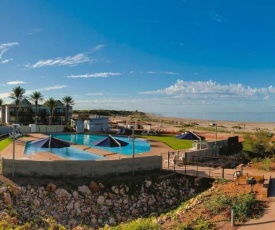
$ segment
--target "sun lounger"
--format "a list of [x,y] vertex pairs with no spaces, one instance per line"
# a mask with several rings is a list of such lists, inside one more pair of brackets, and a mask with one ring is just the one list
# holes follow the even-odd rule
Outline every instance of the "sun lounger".
[[149,130],[143,130],[141,134],[144,135],[148,135],[149,134]]
[[121,134],[125,134],[125,129],[122,129],[120,133]]
[[120,134],[121,130],[120,128],[116,133],[116,134]]
[[15,135],[13,135],[13,132],[10,132],[9,135],[10,138],[15,138],[13,137],[17,138],[22,136],[23,135],[19,132],[15,132]]

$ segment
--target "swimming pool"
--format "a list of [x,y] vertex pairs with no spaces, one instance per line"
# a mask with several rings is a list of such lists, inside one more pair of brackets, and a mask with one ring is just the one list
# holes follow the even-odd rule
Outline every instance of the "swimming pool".
[[[65,158],[71,160],[94,160],[105,159],[107,158],[98,155],[87,152],[71,147],[66,147],[64,148],[51,148],[50,151],[52,153],[63,158]],[[31,142],[27,142],[25,147],[24,154],[32,154],[36,152],[45,152],[50,150],[46,148],[37,147],[31,144]]]
[[[103,147],[95,146],[91,143],[94,141],[98,141],[108,136],[106,135],[82,134],[52,134],[52,136],[67,141],[77,144],[89,146],[89,147],[101,149],[107,151],[119,153],[126,155],[131,155],[133,151],[132,139],[130,139],[127,137],[115,137],[116,139],[130,143],[126,146],[121,147]],[[150,148],[150,143],[147,141],[142,139],[136,138],[134,142],[134,150],[135,154],[138,154],[150,151],[151,147]]]

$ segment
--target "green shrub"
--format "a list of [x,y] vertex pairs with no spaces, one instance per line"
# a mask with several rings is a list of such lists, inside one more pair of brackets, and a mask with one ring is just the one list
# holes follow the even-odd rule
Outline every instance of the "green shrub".
[[263,206],[261,202],[257,200],[256,201],[255,195],[252,193],[243,193],[236,196],[229,196],[223,193],[218,195],[217,195],[212,198],[209,203],[206,204],[208,209],[210,213],[214,214],[218,214],[222,212],[226,212],[225,216],[229,218],[230,217],[231,209],[234,209],[235,216],[235,220],[243,222],[249,218],[253,218],[257,217],[261,214],[263,210]]
[[211,221],[201,219],[197,219],[196,222],[195,226],[192,228],[195,230],[207,230],[212,229],[213,225],[213,223],[209,222]]
[[142,218],[135,220],[128,223],[125,223],[115,227],[113,227],[110,229],[117,230],[160,230],[161,228],[161,226],[156,223],[156,222],[149,218]]
[[242,127],[237,125],[231,127],[234,129],[240,129],[238,130],[242,129]]
[[274,163],[275,159],[273,158],[256,158],[251,162],[256,163],[256,168],[260,169],[261,170],[269,172],[269,171],[273,171],[274,169]]
[[215,183],[220,184],[225,184],[231,181],[232,180],[230,180],[223,178],[216,178]]

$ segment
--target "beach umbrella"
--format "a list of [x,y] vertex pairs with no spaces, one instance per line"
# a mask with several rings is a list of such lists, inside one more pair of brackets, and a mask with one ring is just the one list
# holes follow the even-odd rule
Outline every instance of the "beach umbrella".
[[206,139],[202,136],[200,136],[190,131],[183,133],[175,136],[176,138],[186,140],[197,140]]
[[109,136],[99,140],[93,142],[91,143],[95,146],[108,147],[119,147],[126,146],[130,143],[120,140],[119,140],[115,138],[110,135]]
[[33,146],[43,148],[60,148],[69,147],[70,145],[70,143],[66,141],[60,139],[54,138],[56,137],[49,136],[49,137],[33,141],[31,143]]
[[200,150],[202,147],[202,145],[201,141],[205,139],[205,137],[201,136],[198,135],[190,131],[184,133],[177,135],[176,134],[176,138],[186,140],[190,140],[194,141],[198,140],[200,141]]
[[[92,143],[94,146],[109,147],[119,147],[120,151],[120,153],[121,155],[121,148],[122,146],[126,146],[130,143],[120,140],[119,140],[115,138],[109,134],[108,136],[104,138],[97,141],[93,141]],[[118,159],[120,159],[120,156],[119,157]],[[116,163],[118,164],[118,162]],[[116,166],[118,167],[118,165]],[[117,173],[118,175],[118,172]]]

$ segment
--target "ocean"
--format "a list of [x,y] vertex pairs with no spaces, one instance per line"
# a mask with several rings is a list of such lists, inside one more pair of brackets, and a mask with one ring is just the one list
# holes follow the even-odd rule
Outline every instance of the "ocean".
[[194,119],[207,120],[216,121],[214,120],[226,121],[247,122],[275,122],[275,112],[207,112],[201,113],[189,112],[185,112],[183,113],[164,113],[160,114],[160,115],[168,117],[187,118]]

